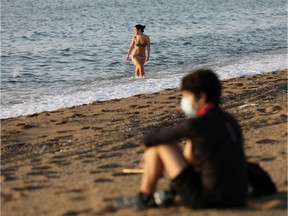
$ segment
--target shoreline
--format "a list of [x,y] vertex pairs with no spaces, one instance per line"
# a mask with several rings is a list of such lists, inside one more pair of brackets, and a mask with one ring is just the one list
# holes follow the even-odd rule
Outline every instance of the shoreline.
[[[82,105],[13,118],[1,119],[1,175],[2,191],[1,202],[3,215],[74,215],[111,215],[135,215],[135,211],[131,208],[112,212],[106,209],[105,198],[118,196],[136,194],[140,181],[141,175],[125,175],[120,171],[124,168],[138,168],[139,159],[143,151],[139,143],[143,134],[158,127],[168,127],[180,121],[184,118],[179,106],[181,95],[177,88],[163,90],[155,93],[135,95],[131,97],[106,101],[96,101],[90,104]],[[180,206],[164,209],[153,209],[142,212],[138,215],[173,215],[177,214],[186,215],[241,215],[270,216],[284,215],[287,209],[287,69],[283,70],[223,80],[223,99],[221,103],[222,108],[232,114],[239,122],[242,128],[245,142],[244,149],[248,160],[259,163],[271,176],[277,187],[279,193],[271,197],[249,202],[249,207],[244,210],[207,210],[193,211]],[[160,183],[167,184],[167,180],[163,179]]]
[[[146,93],[145,92],[133,95],[131,95],[127,97],[121,97],[112,99],[104,100],[96,100],[88,103],[78,104],[70,106],[57,108],[57,109],[42,111],[28,114],[24,114],[17,116],[12,116],[8,117],[0,118],[0,120],[3,120],[17,118],[24,116],[32,116],[37,115],[42,113],[51,112],[55,112],[58,110],[69,109],[74,107],[83,106],[84,106],[96,103],[97,102],[104,102],[116,100],[121,100],[127,98],[134,97],[139,95],[148,94],[155,94],[155,93],[167,90],[169,90],[173,89],[174,90],[179,88],[177,87],[173,88],[170,88],[162,89],[158,91],[154,91]],[[237,79],[241,77],[252,76],[264,75],[266,73],[271,73],[271,71],[270,71],[268,72],[258,72],[252,75],[248,75],[240,76],[235,77],[221,80],[221,82],[225,82],[225,81],[233,79]],[[275,70],[278,71],[288,70],[288,68],[285,69]],[[274,71],[272,71],[272,72],[276,72]],[[180,85],[180,82],[179,83]]]

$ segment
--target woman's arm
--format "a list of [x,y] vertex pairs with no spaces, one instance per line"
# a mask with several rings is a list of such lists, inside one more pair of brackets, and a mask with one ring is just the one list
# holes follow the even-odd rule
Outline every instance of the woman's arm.
[[135,43],[135,37],[133,37],[131,41],[131,43],[128,51],[127,58],[125,59],[129,60],[129,57],[134,47]]
[[150,39],[148,35],[147,38],[147,51],[146,62],[149,61],[150,55]]

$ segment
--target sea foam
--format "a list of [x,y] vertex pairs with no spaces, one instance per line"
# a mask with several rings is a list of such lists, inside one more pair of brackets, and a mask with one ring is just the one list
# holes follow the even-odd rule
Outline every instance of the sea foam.
[[[161,71],[156,73],[154,73],[147,71],[147,77],[142,79],[131,79],[130,76],[112,80],[104,80],[101,82],[91,82],[81,86],[73,86],[68,88],[64,86],[62,89],[51,89],[45,92],[39,92],[35,91],[35,94],[25,98],[18,103],[6,105],[2,105],[1,112],[1,118],[7,118],[36,113],[44,111],[50,111],[66,107],[91,103],[95,101],[104,101],[118,98],[123,98],[139,94],[156,92],[164,89],[175,88],[179,86],[181,79],[189,70]],[[254,55],[226,60],[224,59],[206,64],[192,65],[188,68],[212,68],[222,80],[237,77],[250,75],[287,68],[287,61],[286,48],[280,51]]]

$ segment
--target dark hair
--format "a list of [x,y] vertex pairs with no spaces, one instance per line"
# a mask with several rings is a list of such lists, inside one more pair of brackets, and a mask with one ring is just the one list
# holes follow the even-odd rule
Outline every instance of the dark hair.
[[143,25],[138,24],[134,26],[136,27],[135,28],[139,31],[140,29],[143,34],[145,27],[145,25],[141,26]]
[[187,91],[191,92],[195,94],[196,99],[199,99],[201,93],[206,93],[207,99],[206,97],[206,102],[210,102],[215,103],[218,105],[220,103],[221,89],[221,83],[216,74],[210,69],[198,69],[193,71],[182,79],[181,90],[182,91]]

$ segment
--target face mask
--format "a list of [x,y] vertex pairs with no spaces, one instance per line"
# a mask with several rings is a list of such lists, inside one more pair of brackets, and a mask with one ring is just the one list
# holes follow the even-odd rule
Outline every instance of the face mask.
[[191,117],[195,116],[196,112],[197,111],[193,108],[193,104],[192,100],[188,99],[187,97],[183,96],[181,100],[181,108],[184,113],[187,117]]

